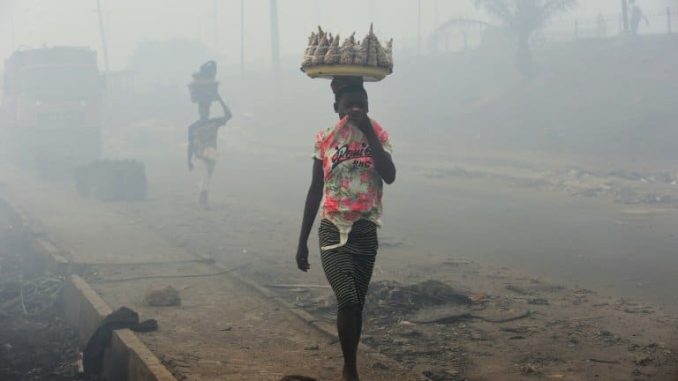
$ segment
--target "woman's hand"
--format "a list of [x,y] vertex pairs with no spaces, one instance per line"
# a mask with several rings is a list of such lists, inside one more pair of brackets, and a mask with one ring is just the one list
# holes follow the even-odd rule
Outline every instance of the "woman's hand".
[[308,261],[308,256],[309,252],[308,248],[306,244],[299,244],[297,251],[296,258],[297,265],[300,271],[306,272],[310,269],[310,265]]
[[366,135],[374,132],[369,118],[365,109],[360,107],[355,107],[350,110],[348,115],[350,120]]

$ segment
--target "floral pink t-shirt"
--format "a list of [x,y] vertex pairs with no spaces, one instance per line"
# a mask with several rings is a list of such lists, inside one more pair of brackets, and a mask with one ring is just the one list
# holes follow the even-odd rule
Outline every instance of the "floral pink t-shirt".
[[[342,246],[345,244],[354,222],[360,219],[367,219],[380,226],[381,224],[383,183],[381,178],[374,167],[371,149],[364,134],[345,117],[334,126],[316,134],[314,158],[322,161],[324,177],[324,192],[321,213],[321,217],[329,220],[336,225],[340,232],[340,244],[324,248],[325,250]],[[377,121],[371,120],[373,128],[385,151],[390,154],[392,150],[388,134]]]

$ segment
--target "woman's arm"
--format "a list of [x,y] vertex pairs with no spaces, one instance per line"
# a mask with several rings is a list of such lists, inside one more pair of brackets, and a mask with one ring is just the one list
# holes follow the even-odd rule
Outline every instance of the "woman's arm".
[[304,210],[296,258],[298,268],[302,271],[306,272],[310,267],[308,260],[308,248],[307,244],[309,236],[323,196],[324,180],[322,161],[318,159],[314,159],[313,164],[312,180],[307,195]]
[[193,164],[192,160],[194,153],[194,149],[193,145],[194,135],[193,137],[194,131],[194,124],[188,127],[188,133],[187,155],[187,162],[189,170],[190,171],[192,171],[194,167]]
[[221,96],[219,94],[217,99],[222,108],[224,116],[223,117],[226,123],[228,121],[232,118],[232,114],[230,110],[223,100]]
[[365,115],[358,124],[360,129],[365,135],[371,148],[376,170],[386,184],[391,184],[395,181],[396,175],[396,168],[389,153],[385,151],[381,142],[374,131],[372,124],[369,118]]

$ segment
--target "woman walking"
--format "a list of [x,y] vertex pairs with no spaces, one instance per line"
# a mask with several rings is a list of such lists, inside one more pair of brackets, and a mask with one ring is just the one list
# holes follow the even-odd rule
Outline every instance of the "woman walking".
[[318,133],[315,140],[312,181],[307,195],[296,258],[298,268],[305,272],[309,269],[307,242],[317,213],[322,203],[319,233],[321,260],[324,271],[337,299],[338,310],[337,327],[344,359],[343,381],[358,381],[357,360],[357,350],[361,334],[365,297],[372,274],[378,248],[377,227],[381,225],[383,183],[391,184],[395,181],[396,170],[391,157],[391,145],[388,133],[375,121],[368,117],[368,99],[361,77],[336,77],[332,82],[332,89],[335,95],[334,108],[340,119],[336,125]]

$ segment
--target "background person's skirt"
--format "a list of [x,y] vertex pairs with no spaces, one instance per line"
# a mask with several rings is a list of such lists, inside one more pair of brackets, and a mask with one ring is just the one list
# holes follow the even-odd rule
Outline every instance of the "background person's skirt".
[[[373,271],[378,247],[377,226],[373,222],[362,219],[354,223],[346,244],[340,247],[328,250],[321,250],[321,261],[326,276],[336,296],[338,309],[354,306],[358,306],[362,309]],[[339,229],[329,220],[323,219],[320,224],[319,233],[320,248],[339,243]]]

